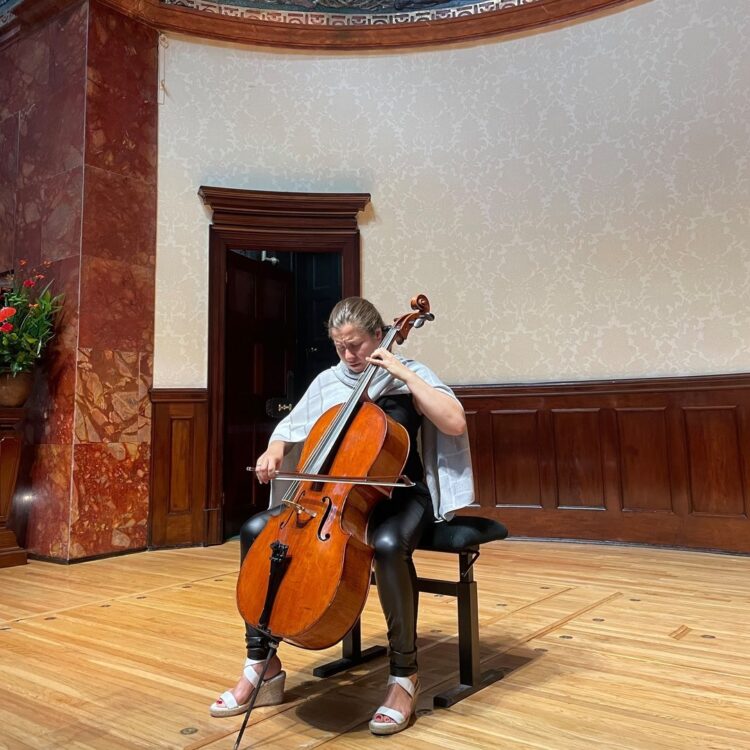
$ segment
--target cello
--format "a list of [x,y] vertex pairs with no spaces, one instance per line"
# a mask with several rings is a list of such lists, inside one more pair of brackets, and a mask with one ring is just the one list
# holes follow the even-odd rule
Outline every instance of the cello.
[[[409,437],[404,427],[386,415],[378,406],[367,400],[367,390],[378,368],[374,363],[366,367],[346,403],[331,407],[317,420],[304,443],[296,473],[276,475],[294,480],[280,502],[286,507],[277,515],[271,517],[248,551],[239,574],[237,586],[237,606],[244,620],[270,638],[273,654],[282,640],[307,649],[324,649],[340,641],[356,623],[365,604],[370,585],[373,550],[367,543],[367,524],[374,506],[391,495],[394,487],[412,484],[401,475],[409,453]],[[426,295],[419,295],[410,301],[413,312],[397,317],[379,345],[389,350],[396,343],[403,344],[411,330],[434,318]]]

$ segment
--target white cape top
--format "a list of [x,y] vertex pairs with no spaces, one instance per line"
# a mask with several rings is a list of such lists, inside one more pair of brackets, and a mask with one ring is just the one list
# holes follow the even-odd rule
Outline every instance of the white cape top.
[[[468,435],[451,436],[440,432],[429,419],[423,417],[421,433],[421,452],[425,473],[425,481],[432,497],[436,520],[449,520],[455,510],[474,503],[473,477]],[[279,440],[289,443],[302,443],[310,432],[315,422],[329,407],[346,402],[358,381],[359,375],[348,370],[343,363],[337,364],[317,376],[293,410],[277,425],[268,442]],[[376,373],[369,387],[368,394],[373,401],[385,395],[410,393],[406,385],[381,368]],[[398,356],[400,361],[430,385],[454,398],[455,394],[424,364]],[[273,483],[272,504],[279,498],[285,489],[278,480]],[[300,456],[298,450],[286,454],[283,469],[295,468],[289,464]]]

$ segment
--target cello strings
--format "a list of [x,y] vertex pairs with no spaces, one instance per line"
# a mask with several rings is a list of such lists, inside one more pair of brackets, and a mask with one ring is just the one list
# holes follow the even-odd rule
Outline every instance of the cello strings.
[[[360,399],[368,387],[378,367],[370,364],[363,372],[355,389],[337,416],[332,422],[308,461],[304,466],[304,470],[309,473],[319,473],[326,458],[333,448],[360,403]],[[396,330],[390,329],[383,341],[383,348],[390,347],[397,334]]]
[[[320,473],[323,464],[349,422],[360,401],[361,396],[365,392],[378,368],[377,364],[369,364],[360,376],[358,384],[336,417],[331,423],[305,463],[302,470],[306,473]],[[389,327],[380,347],[389,349],[398,333],[395,327]],[[282,502],[288,502],[295,496],[302,482],[293,482],[282,498]]]

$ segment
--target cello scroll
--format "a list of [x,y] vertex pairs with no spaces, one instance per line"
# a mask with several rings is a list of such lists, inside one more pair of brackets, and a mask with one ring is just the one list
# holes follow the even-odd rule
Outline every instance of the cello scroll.
[[425,294],[419,294],[411,299],[410,306],[414,312],[395,318],[393,328],[396,328],[396,342],[400,345],[405,342],[412,328],[419,328],[423,326],[425,322],[433,321],[435,317],[430,311],[430,303]]

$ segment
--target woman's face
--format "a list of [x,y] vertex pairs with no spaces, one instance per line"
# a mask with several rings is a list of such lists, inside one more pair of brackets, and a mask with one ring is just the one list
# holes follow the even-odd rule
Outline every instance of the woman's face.
[[366,358],[372,354],[380,345],[382,338],[382,332],[378,330],[375,336],[351,324],[346,324],[338,328],[331,329],[330,335],[340,359],[352,372],[359,373],[363,371],[367,365]]

